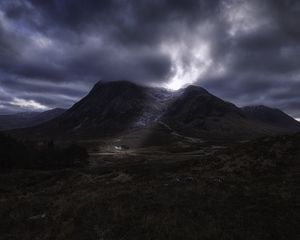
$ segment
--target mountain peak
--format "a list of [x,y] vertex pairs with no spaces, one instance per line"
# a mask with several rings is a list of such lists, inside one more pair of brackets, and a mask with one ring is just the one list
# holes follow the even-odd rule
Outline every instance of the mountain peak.
[[[120,80],[110,81],[100,80],[94,85],[91,91],[95,89],[98,89],[104,87],[122,87],[122,88],[126,87],[130,87],[149,88],[155,88],[150,86],[149,87],[143,86],[145,85],[138,84],[128,80]],[[205,89],[199,86],[195,85],[189,85],[185,88],[184,88],[174,91],[180,93],[185,93],[183,92],[189,93],[194,92],[200,94],[198,93],[208,94],[209,92]],[[168,89],[165,90],[169,91]]]
[[117,95],[123,92],[129,91],[138,92],[138,90],[144,89],[143,88],[143,87],[127,80],[120,80],[116,81],[99,81],[95,84],[91,90],[88,95],[94,95],[94,94],[98,95],[100,91],[103,94],[105,92]]
[[199,86],[193,85],[189,85],[189,86],[184,89],[183,88],[184,93],[194,93],[192,92],[199,94],[199,93],[202,94],[209,94],[209,92],[205,89]]
[[139,86],[139,85],[132,82],[128,80],[124,80],[110,81],[105,81],[101,80],[97,82],[94,86],[94,88],[97,88],[105,86]]

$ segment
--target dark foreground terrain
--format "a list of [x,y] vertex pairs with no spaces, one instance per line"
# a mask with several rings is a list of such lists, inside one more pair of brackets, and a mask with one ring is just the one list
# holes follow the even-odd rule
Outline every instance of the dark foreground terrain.
[[90,158],[91,164],[87,167],[64,168],[53,170],[14,170],[0,174],[0,239],[99,239],[219,239],[243,239],[247,240],[268,239],[300,239],[300,203],[299,199],[300,169],[300,134],[291,136],[269,137],[225,148],[217,147],[207,147],[201,151],[191,151],[176,153],[152,149],[136,152],[132,150],[123,152],[94,155]]

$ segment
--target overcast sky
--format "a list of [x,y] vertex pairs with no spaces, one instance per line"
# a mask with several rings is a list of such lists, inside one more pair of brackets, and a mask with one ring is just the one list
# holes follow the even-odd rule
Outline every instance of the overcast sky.
[[296,118],[300,117],[300,1],[296,0],[149,0],[41,0],[0,0],[0,113],[30,110],[41,110],[57,107],[68,107],[87,93],[94,83],[100,80],[108,81],[125,79],[146,85],[161,86],[177,89],[188,84],[198,84],[214,94],[239,106],[263,104],[281,109]]

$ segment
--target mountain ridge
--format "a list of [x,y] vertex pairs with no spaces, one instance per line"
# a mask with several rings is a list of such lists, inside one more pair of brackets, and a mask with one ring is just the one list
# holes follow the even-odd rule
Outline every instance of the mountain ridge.
[[34,126],[50,120],[62,114],[67,110],[65,109],[59,108],[55,108],[53,109],[48,110],[41,112],[21,112],[12,114],[8,114],[0,115],[0,130],[9,130],[17,128],[22,128]]
[[[141,129],[151,129],[154,131],[162,131],[167,132],[173,129],[180,134],[189,136],[205,138],[232,138],[243,139],[266,134],[286,133],[293,132],[300,129],[300,125],[293,128],[280,126],[256,120],[255,116],[250,117],[246,110],[238,107],[231,103],[223,100],[215,96],[202,87],[191,85],[183,89],[176,91],[170,91],[166,89],[142,86],[136,84],[128,81],[123,81],[105,82],[101,81],[96,83],[88,94],[61,115],[49,121],[29,129],[33,136],[62,137],[95,138],[119,136],[123,134],[129,134],[133,131]],[[21,134],[28,134],[26,129],[18,132]],[[282,117],[292,118],[282,112]]]
[[300,128],[300,123],[296,120],[290,116],[285,113],[281,110],[277,108],[273,108],[263,105],[254,105],[252,106],[246,106],[241,108],[241,109],[247,117],[254,120],[255,121],[263,123],[272,125],[276,127],[295,129],[296,130]]

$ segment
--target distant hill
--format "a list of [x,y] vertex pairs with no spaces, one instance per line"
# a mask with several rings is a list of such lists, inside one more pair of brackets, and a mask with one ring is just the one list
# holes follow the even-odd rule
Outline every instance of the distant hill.
[[287,129],[298,131],[300,131],[300,123],[282,111],[278,109],[260,105],[257,106],[247,106],[242,108],[242,110],[246,116],[250,119],[259,123],[273,126],[278,128]]
[[34,126],[39,124],[50,120],[61,115],[64,111],[65,113],[65,109],[56,108],[54,109],[49,110],[42,112],[25,112],[13,114],[4,115],[0,115],[0,130],[8,130],[18,128],[22,128]]
[[277,114],[276,121],[272,121],[273,116],[268,120],[258,120],[256,110],[251,114],[250,108],[240,108],[213,95],[203,88],[196,86],[189,86],[174,92],[159,88],[144,87],[127,81],[118,81],[114,82],[98,82],[87,95],[63,114],[47,122],[32,128],[13,132],[22,136],[30,135],[30,137],[73,138],[95,138],[135,135],[141,139],[151,139],[158,144],[161,140],[166,141],[171,136],[186,136],[202,138],[246,139],[258,136],[295,132],[300,129],[296,126],[291,129],[292,118],[282,112]]

